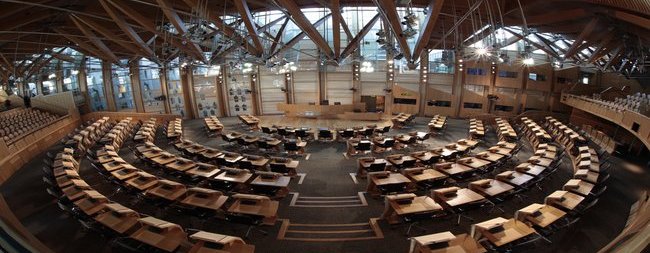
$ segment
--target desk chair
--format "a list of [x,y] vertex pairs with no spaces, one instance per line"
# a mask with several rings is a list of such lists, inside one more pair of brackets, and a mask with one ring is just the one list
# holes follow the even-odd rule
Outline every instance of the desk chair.
[[354,130],[351,130],[347,129],[340,132],[339,133],[340,137],[342,137],[342,140],[346,140],[354,137],[355,135],[355,134]]
[[264,151],[267,151],[271,149],[272,148],[265,140],[261,139],[257,141],[256,144],[258,148]]
[[367,128],[362,132],[360,134],[367,138],[373,136],[374,132],[375,129],[373,128]]
[[279,128],[278,127],[277,132],[282,138],[284,138],[290,135],[290,133],[284,128]]
[[267,196],[271,198],[274,198],[277,194],[277,192],[281,189],[278,187],[269,186],[257,185],[251,185],[252,192],[257,195]]
[[282,163],[273,163],[273,162],[269,164],[270,168],[271,171],[274,172],[283,174],[287,174],[291,171],[286,167],[286,164]]
[[366,153],[370,151],[372,147],[372,142],[359,142],[355,148],[357,152],[361,152]]
[[238,167],[241,169],[245,169],[250,171],[254,170],[254,167],[251,161],[247,161],[241,160],[238,163]]
[[318,133],[318,140],[323,141],[331,141],[334,139],[332,133],[329,129],[320,129]]
[[382,143],[377,144],[376,147],[382,148],[380,149],[375,149],[374,152],[377,153],[382,153],[386,151],[390,151],[395,144],[396,143],[395,139],[390,139],[386,140]]
[[407,185],[408,184],[405,183],[401,184],[390,184],[386,185],[378,186],[377,187],[381,193],[381,195],[386,195],[403,193],[406,191]]
[[407,168],[415,167],[415,165],[417,161],[417,160],[413,159],[415,160],[407,160],[403,161],[402,165],[401,166],[402,169]]
[[296,142],[290,141],[291,142],[286,142],[284,143],[284,147],[285,151],[289,154],[298,155],[304,153],[304,149],[303,148],[298,146]]
[[425,143],[423,142],[430,138],[430,133],[426,132],[416,132],[416,137],[418,142],[419,140],[420,144],[421,144]]
[[296,129],[295,132],[296,137],[301,139],[304,140],[310,139],[312,135],[305,129]]
[[218,180],[210,180],[207,182],[208,188],[218,190],[224,193],[230,192],[235,188],[236,184],[232,182],[228,181]]
[[262,126],[261,128],[263,133],[265,133],[271,135],[278,132],[278,130],[277,129],[273,129],[268,127]]
[[386,163],[373,163],[367,168],[367,172],[371,172],[384,171],[386,168]]
[[236,139],[237,144],[243,148],[241,149],[248,149],[249,142],[248,144],[243,137],[241,138]]
[[389,132],[391,127],[392,126],[388,125],[382,128],[375,128],[374,131],[376,133],[380,135],[381,135],[385,134]]
[[231,138],[227,136],[229,135],[225,134],[222,134],[222,139],[227,142],[228,142],[229,145],[231,145],[235,142],[237,142],[238,138]]
[[265,235],[269,233],[259,228],[262,224],[264,217],[257,215],[249,215],[230,213],[226,213],[225,217],[227,221],[235,223],[242,224],[248,226],[247,230],[243,238],[247,238],[253,229],[254,229]]
[[427,232],[426,228],[417,225],[422,221],[431,220],[434,218],[435,214],[434,212],[420,212],[422,213],[418,213],[410,214],[402,216],[402,218],[407,225],[408,223],[407,231],[406,229],[405,236],[410,236],[410,231],[411,233],[412,228],[416,228],[420,230],[422,232]]

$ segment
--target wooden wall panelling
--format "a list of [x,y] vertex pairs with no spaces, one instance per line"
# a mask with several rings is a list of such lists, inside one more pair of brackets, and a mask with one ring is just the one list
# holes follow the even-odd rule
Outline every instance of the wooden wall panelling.
[[325,77],[327,84],[327,97],[330,104],[334,104],[334,102],[339,102],[342,104],[353,104],[353,92],[351,89],[353,86],[353,75],[348,65],[347,69],[338,68],[336,72],[325,72]]
[[[503,64],[498,64],[495,82],[495,87],[505,87],[512,88],[521,89],[523,84],[524,69],[523,66],[516,64],[505,64],[501,63]],[[514,76],[508,76],[512,74]]]
[[293,72],[293,76],[292,80],[293,86],[293,94],[295,99],[293,102],[298,104],[301,103],[310,103],[310,102],[318,104],[318,71],[301,71]]
[[553,92],[559,93],[566,89],[570,88],[570,87],[578,82],[580,71],[580,67],[573,67],[569,68],[555,70],[554,73],[555,77],[553,81],[554,83],[554,88]]
[[419,92],[409,89],[404,88],[399,85],[395,84],[392,90],[392,99],[414,99],[416,104],[404,104],[392,103],[392,113],[402,113],[417,114],[418,110],[419,110],[420,96]]
[[[526,90],[535,90],[539,91],[550,92],[553,80],[553,66],[549,63],[545,63],[547,64],[542,64],[528,67],[528,74],[524,77],[526,80]],[[533,80],[530,78],[530,74],[536,74],[537,80]],[[544,80],[539,80],[542,75]]]
[[262,115],[277,114],[283,113],[277,109],[277,103],[287,103],[286,98],[286,92],[282,90],[285,86],[285,74],[278,74],[274,72],[264,70],[267,68],[261,68],[260,73],[260,91],[262,95],[261,98]]

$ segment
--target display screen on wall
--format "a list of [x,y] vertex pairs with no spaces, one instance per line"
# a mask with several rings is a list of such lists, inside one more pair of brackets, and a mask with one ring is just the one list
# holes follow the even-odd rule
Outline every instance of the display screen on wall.
[[518,73],[517,72],[507,71],[499,71],[498,75],[499,77],[510,78],[517,78]]
[[485,75],[485,73],[484,69],[478,68],[468,68],[467,70],[467,74],[470,75]]
[[529,73],[529,77],[528,75],[529,80],[538,81],[544,81],[546,80],[545,76],[540,74],[534,73]]
[[515,109],[514,108],[513,106],[501,105],[495,105],[495,110],[498,111],[511,112]]
[[480,103],[464,103],[463,107],[465,108],[474,109],[482,109],[482,104]]
[[416,105],[417,103],[417,99],[399,98],[394,98],[394,104],[405,104]]
[[445,107],[451,107],[451,101],[430,101],[426,103],[428,106]]

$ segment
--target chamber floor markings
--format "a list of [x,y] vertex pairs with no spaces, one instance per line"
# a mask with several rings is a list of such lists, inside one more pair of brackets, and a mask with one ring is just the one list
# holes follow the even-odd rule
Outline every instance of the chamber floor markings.
[[367,202],[363,192],[358,192],[357,195],[347,196],[323,197],[318,197],[302,196],[297,192],[291,192],[293,195],[290,206],[294,207],[321,208],[329,208],[334,207],[338,208],[347,207],[353,207],[368,206]]
[[303,182],[306,176],[306,173],[297,173],[297,174],[300,178],[298,182],[298,184],[303,184]]
[[354,184],[358,184],[359,183],[357,178],[357,174],[355,173],[349,173],[349,174],[351,178],[354,183]]
[[284,219],[277,237],[278,240],[288,240],[312,242],[324,242],[347,241],[365,240],[380,239],[385,238],[377,222],[377,218],[371,218],[368,222],[360,223],[338,224],[307,224],[291,223],[289,219]]

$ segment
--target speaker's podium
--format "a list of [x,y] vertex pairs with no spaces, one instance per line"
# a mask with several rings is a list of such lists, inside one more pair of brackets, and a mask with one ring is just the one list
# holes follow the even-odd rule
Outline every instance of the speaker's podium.
[[379,113],[370,113],[365,111],[365,103],[343,104],[336,102],[332,105],[330,105],[328,100],[321,100],[317,106],[316,103],[287,104],[285,103],[278,103],[277,106],[278,110],[284,111],[285,116],[292,117],[320,118],[323,119],[336,119],[359,120],[377,121],[381,119],[383,114]]

